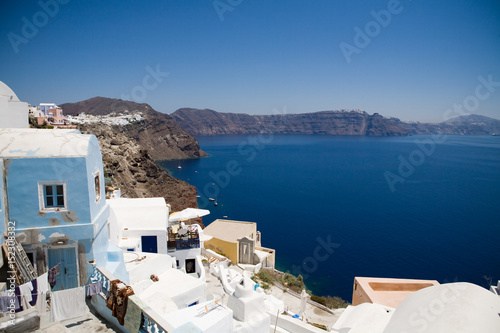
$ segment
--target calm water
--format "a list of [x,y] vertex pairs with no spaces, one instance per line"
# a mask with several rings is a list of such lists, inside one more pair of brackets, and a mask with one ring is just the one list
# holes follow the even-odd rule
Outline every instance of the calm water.
[[[200,207],[209,209],[212,213],[204,219],[205,224],[226,216],[230,219],[258,222],[258,228],[262,233],[262,245],[277,249],[277,269],[304,274],[307,288],[320,295],[335,295],[351,301],[353,278],[358,276],[435,279],[440,282],[467,281],[487,287],[485,276],[492,277],[495,284],[500,277],[500,137],[486,136],[447,136],[443,138],[424,136],[393,138],[309,136],[219,136],[198,138],[201,147],[212,156],[197,160],[184,160],[180,162],[161,162],[173,176],[187,181],[198,188]],[[329,254],[320,246],[321,242],[330,243]],[[208,197],[217,198],[218,206],[208,201]],[[418,142],[427,142],[419,148]]]

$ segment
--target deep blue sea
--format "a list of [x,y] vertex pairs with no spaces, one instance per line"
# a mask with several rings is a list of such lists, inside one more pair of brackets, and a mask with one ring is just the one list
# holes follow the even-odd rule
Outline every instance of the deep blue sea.
[[[198,137],[201,146],[211,157],[194,160],[187,160],[175,161],[160,163],[174,176],[198,187],[200,207],[209,209],[212,213],[203,219],[205,224],[226,216],[230,219],[257,222],[262,235],[262,246],[276,249],[277,269],[303,274],[307,288],[319,295],[335,295],[351,301],[353,278],[357,276],[434,279],[440,282],[467,281],[487,287],[489,277],[495,283],[500,277],[500,136],[445,136],[379,137],[291,136],[230,136]],[[218,206],[208,201],[208,197],[217,198]]]

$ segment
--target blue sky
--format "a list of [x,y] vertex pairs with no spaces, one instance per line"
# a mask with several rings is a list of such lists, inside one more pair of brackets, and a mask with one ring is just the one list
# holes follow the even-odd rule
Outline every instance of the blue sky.
[[[74,102],[97,96],[128,99],[147,103],[160,112],[171,113],[182,107],[209,108],[223,112],[241,112],[253,114],[294,113],[357,108],[373,113],[398,117],[404,120],[441,121],[452,105],[470,103],[463,113],[477,113],[500,119],[500,83],[480,88],[482,99],[474,98],[481,76],[487,81],[500,82],[500,1],[435,1],[431,0],[372,1],[216,0],[108,1],[44,0],[40,3],[52,4],[45,11],[38,1],[2,1],[0,16],[0,79],[12,88],[21,100],[34,104],[42,102]],[[390,13],[390,23],[379,24],[371,13]],[[348,44],[357,51],[346,57],[340,46]],[[355,43],[356,27],[367,36]],[[33,24],[37,31],[29,30],[26,23]],[[158,71],[156,80],[148,73]]]

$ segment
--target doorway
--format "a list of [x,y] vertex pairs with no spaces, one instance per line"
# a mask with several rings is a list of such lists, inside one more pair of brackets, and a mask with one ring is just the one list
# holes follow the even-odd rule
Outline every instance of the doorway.
[[75,288],[79,286],[78,277],[78,271],[76,247],[66,247],[62,248],[54,248],[48,249],[48,263],[49,269],[59,264],[59,273],[56,277],[56,284],[53,290],[61,290]]

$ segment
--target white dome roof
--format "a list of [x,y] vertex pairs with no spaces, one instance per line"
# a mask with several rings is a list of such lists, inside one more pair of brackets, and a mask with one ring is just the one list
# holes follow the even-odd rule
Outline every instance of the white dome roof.
[[397,307],[383,333],[399,333],[403,332],[410,333],[423,332],[430,333],[447,332],[480,333],[500,332],[500,297],[485,289],[476,285],[468,283],[450,283],[424,288],[410,295]]
[[19,101],[18,97],[17,96],[10,87],[9,87],[4,83],[1,80],[0,83],[0,96],[9,96],[11,101]]

